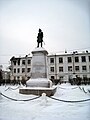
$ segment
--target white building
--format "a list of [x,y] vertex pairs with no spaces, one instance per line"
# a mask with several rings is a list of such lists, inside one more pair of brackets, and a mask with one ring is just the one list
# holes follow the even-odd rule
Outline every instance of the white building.
[[[49,79],[54,79],[52,80],[59,79],[61,81],[67,81],[70,79],[68,78],[79,77],[86,78],[84,77],[90,78],[90,53],[87,51],[85,52],[80,53],[76,52],[70,53],[58,54],[52,55],[48,55],[47,62],[48,60],[48,74],[47,72]],[[10,61],[11,61],[11,79],[13,75],[13,79],[26,79],[30,78],[31,74],[31,63],[32,57],[24,56],[26,57],[22,57],[18,58],[12,57]]]
[[90,53],[80,53],[74,52],[70,54],[66,53],[57,55],[52,55],[48,56],[48,64],[49,68],[48,73],[49,78],[58,79],[60,79],[62,81],[67,81],[70,79],[68,78],[79,77],[83,78],[85,77],[90,78]]
[[16,79],[14,80],[19,80],[26,79],[26,80],[30,78],[31,74],[30,71],[31,73],[31,57],[28,57],[27,55],[24,57],[19,57],[17,58],[13,57],[10,59],[11,63],[10,70],[11,68],[11,80]]

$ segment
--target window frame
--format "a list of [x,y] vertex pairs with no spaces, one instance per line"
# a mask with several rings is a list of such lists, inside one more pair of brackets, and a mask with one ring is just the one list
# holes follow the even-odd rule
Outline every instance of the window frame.
[[68,72],[72,72],[73,67],[72,66],[68,66]]
[[16,66],[16,60],[13,61],[14,66]]
[[63,57],[59,57],[59,63],[63,63]]
[[75,62],[79,62],[79,56],[75,56]]
[[72,63],[72,57],[67,57],[67,59],[68,63]]
[[28,74],[31,70],[31,68],[27,68],[27,69]]
[[25,65],[25,60],[22,60],[22,65]]
[[87,66],[85,65],[82,66],[82,71],[87,71]]
[[17,68],[17,73],[20,73],[20,68]]
[[50,58],[50,63],[53,64],[54,64],[54,58]]
[[[75,66],[75,71],[79,71],[80,69],[80,67],[79,66]],[[77,70],[77,68],[78,68],[78,69]]]
[[29,66],[31,64],[31,60],[29,58],[27,62],[28,64]]
[[25,73],[25,68],[22,68],[22,73]]
[[54,67],[50,67],[50,72],[54,72],[54,70],[55,72]]
[[13,72],[16,73],[16,69],[15,67]]
[[63,72],[63,67],[61,66],[59,66],[59,72]]
[[86,62],[86,56],[81,56],[81,58],[82,62]]

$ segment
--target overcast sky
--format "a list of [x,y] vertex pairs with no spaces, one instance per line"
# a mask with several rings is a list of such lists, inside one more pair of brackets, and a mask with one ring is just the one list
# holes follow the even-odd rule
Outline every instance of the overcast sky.
[[75,50],[90,50],[90,0],[0,0],[0,65],[3,63],[4,67],[8,66],[8,62],[12,56],[22,56],[31,53],[31,52],[37,45],[37,39],[38,29],[41,28],[43,32],[45,45],[43,45],[44,48],[48,50],[49,53],[55,52]]

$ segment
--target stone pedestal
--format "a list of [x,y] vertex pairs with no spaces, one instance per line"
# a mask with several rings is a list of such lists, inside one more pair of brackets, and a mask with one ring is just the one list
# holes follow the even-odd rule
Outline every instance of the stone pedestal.
[[40,48],[34,48],[36,49],[32,51],[32,56],[33,54],[32,58],[31,69],[31,77],[32,79],[37,78],[47,78],[47,56],[48,52],[43,48],[42,47]]
[[22,88],[18,91],[21,93],[24,94],[28,94],[41,95],[44,91],[48,97],[49,96],[50,96],[54,94],[56,90],[55,86],[53,89],[52,86],[52,81],[47,78],[47,57],[48,53],[45,49],[41,47],[42,48],[36,48],[32,51],[32,55],[31,70],[31,78],[27,81],[26,86],[27,84],[27,88]]
[[27,87],[47,87],[48,88],[52,86],[52,82],[48,79],[47,78],[47,57],[48,53],[45,49],[41,47],[42,48],[36,48],[32,51],[32,55],[31,70],[31,76],[30,80],[27,81]]
[[28,87],[24,88],[20,88],[19,90],[19,93],[24,94],[31,95],[29,94],[40,95],[41,97],[42,93],[46,93],[46,96],[53,96],[54,95],[56,91],[56,87],[47,88],[41,87],[35,87],[37,88],[33,87]]

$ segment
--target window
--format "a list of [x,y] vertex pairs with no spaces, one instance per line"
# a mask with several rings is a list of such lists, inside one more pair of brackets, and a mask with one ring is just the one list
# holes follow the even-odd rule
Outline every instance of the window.
[[22,68],[22,73],[26,72],[25,71],[25,68]]
[[78,71],[79,71],[79,66],[75,66],[75,70]]
[[68,57],[68,63],[72,62],[72,58],[70,57]]
[[63,72],[63,67],[59,67],[59,72]]
[[20,73],[20,68],[19,69],[18,67],[17,72]]
[[90,56],[88,56],[89,61],[90,63]]
[[16,73],[16,69],[14,67],[14,73]]
[[83,75],[83,79],[87,78],[87,75]]
[[50,71],[53,72],[54,72],[54,67],[50,67]]
[[75,57],[75,62],[79,62],[79,57]]
[[82,71],[86,71],[87,70],[86,66],[82,66]]
[[86,62],[86,57],[85,56],[81,56],[82,62]]
[[22,60],[22,65],[25,65],[25,60]]
[[30,72],[31,69],[29,68],[27,68],[27,72]]
[[18,75],[17,79],[19,80],[20,78]]
[[18,65],[20,65],[20,60],[18,60]]
[[51,79],[54,79],[54,76],[51,76]]
[[13,61],[14,65],[16,65],[16,61]]
[[50,58],[50,63],[54,63],[54,58]]
[[59,63],[63,63],[63,58],[61,56],[59,59]]
[[68,66],[68,71],[72,71],[72,66]]
[[28,64],[31,64],[31,60],[28,60]]
[[60,76],[59,79],[62,80],[63,80],[63,76]]

